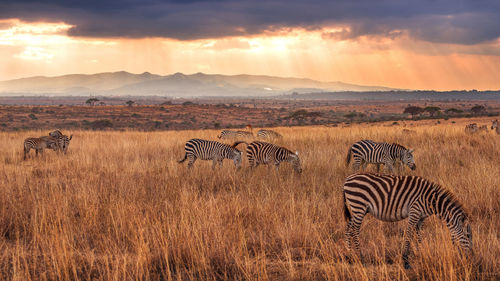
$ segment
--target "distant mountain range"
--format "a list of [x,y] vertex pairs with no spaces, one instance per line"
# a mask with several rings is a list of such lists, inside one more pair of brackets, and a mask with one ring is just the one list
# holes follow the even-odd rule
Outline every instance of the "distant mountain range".
[[109,96],[151,96],[190,97],[225,96],[271,96],[295,93],[328,92],[351,91],[361,92],[368,91],[384,91],[397,90],[391,88],[375,86],[366,86],[337,82],[322,82],[310,79],[294,78],[288,78],[254,75],[223,75],[198,73],[190,75],[179,73],[163,76],[149,73],[135,74],[122,71],[87,75],[81,74],[76,74],[53,77],[40,76],[11,80],[0,82],[0,95],[35,95],[76,96],[96,95]]

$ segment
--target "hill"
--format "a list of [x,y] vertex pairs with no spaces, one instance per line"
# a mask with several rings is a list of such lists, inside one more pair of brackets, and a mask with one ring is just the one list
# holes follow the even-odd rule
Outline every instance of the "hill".
[[198,73],[190,75],[179,73],[163,76],[149,73],[135,74],[122,71],[88,75],[84,74],[75,74],[53,77],[47,77],[41,76],[17,79],[0,82],[0,95],[39,95],[70,96],[81,95],[146,96],[157,95],[178,97],[229,96],[269,96],[294,93],[352,91],[384,91],[395,90],[387,87],[357,85],[340,82],[322,82],[310,79],[252,75],[226,75]]

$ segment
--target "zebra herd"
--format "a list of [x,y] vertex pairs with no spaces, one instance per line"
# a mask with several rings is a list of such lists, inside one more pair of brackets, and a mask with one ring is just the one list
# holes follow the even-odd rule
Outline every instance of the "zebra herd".
[[[410,243],[415,234],[420,242],[420,231],[426,218],[435,215],[445,222],[451,233],[452,241],[457,242],[460,247],[467,252],[472,253],[472,237],[471,228],[467,213],[453,194],[446,189],[419,176],[380,174],[358,172],[360,168],[366,168],[366,164],[376,164],[378,172],[383,163],[385,172],[394,173],[394,164],[401,162],[412,170],[416,169],[412,150],[396,143],[386,143],[369,140],[361,140],[351,145],[348,149],[346,165],[352,164],[353,174],[347,177],[343,185],[343,196],[344,216],[347,222],[345,233],[349,249],[361,257],[359,238],[360,227],[365,215],[369,213],[379,220],[393,222],[409,218],[407,226],[402,258],[405,268],[409,268]],[[302,172],[301,162],[298,153],[270,142],[256,141],[247,142],[239,139],[247,140],[252,137],[251,126],[249,131],[222,131],[217,138],[224,139],[238,139],[231,145],[215,141],[193,138],[186,142],[184,158],[177,162],[182,163],[188,160],[188,167],[192,168],[197,159],[213,161],[212,167],[221,166],[224,159],[231,159],[238,170],[242,167],[243,152],[237,148],[241,144],[247,144],[246,153],[251,169],[260,165],[274,165],[278,170],[281,162],[289,162],[297,174]],[[68,137],[57,130],[38,138],[27,138],[24,142],[24,160],[31,149],[35,149],[37,155],[47,148],[66,153],[72,136]],[[279,133],[269,130],[259,130],[257,137],[271,140],[282,138]],[[491,128],[498,130],[498,121],[494,120]]]
[[[472,123],[467,125],[466,124],[465,131],[466,133],[470,133],[471,134],[479,132],[488,132],[488,126],[486,125],[478,126],[478,124],[476,123]],[[500,128],[498,125],[498,120],[492,120],[491,130],[495,130],[496,132],[496,134],[500,134]]]
[[[197,159],[204,160],[213,160],[213,169],[218,162],[221,167],[224,159],[229,159],[233,161],[237,169],[241,169],[242,155],[242,151],[238,150],[237,146],[242,143],[247,144],[246,154],[252,169],[260,164],[274,164],[278,170],[281,162],[290,162],[295,171],[300,174],[302,171],[300,159],[297,152],[294,153],[288,149],[274,144],[260,141],[255,141],[248,143],[245,141],[237,141],[230,145],[215,141],[199,139],[191,139],[185,143],[185,157],[177,162],[182,163],[186,160],[189,160],[188,167],[191,168]],[[226,139],[231,138],[249,138],[251,133],[243,131],[237,131],[223,130],[218,137]],[[271,138],[282,135],[270,130],[260,130],[259,133],[267,138]]]
[[37,157],[39,153],[43,153],[43,149],[52,149],[55,151],[60,151],[66,154],[70,142],[72,138],[72,135],[69,137],[65,135],[59,130],[51,131],[48,136],[41,136],[37,138],[31,137],[24,140],[24,155],[23,159],[26,160],[29,153],[31,149],[35,150]]
[[[394,222],[409,218],[403,248],[403,264],[406,269],[411,268],[408,258],[410,254],[410,244],[415,233],[420,243],[420,231],[426,218],[434,214],[445,222],[450,231],[453,242],[457,242],[460,247],[468,253],[472,253],[472,233],[467,213],[453,194],[446,189],[437,184],[418,176],[398,176],[390,174],[377,174],[362,172],[358,172],[361,167],[365,169],[367,164],[376,164],[378,172],[382,163],[386,172],[394,173],[394,167],[396,163],[401,162],[412,170],[417,170],[413,155],[413,150],[396,143],[375,142],[371,140],[361,140],[351,145],[348,150],[346,164],[349,165],[352,157],[354,174],[347,177],[343,185],[343,194],[344,216],[347,222],[345,233],[347,240],[348,247],[361,258],[359,239],[360,226],[365,215],[369,213],[378,219],[383,221]],[[247,144],[246,153],[251,169],[261,164],[274,164],[277,170],[281,162],[290,162],[297,173],[302,173],[301,163],[298,153],[272,143],[257,141],[249,143],[239,140],[230,145],[215,141],[192,139],[185,144],[185,157],[178,162],[181,163],[188,159],[190,169],[197,158],[204,160],[213,160],[213,168],[218,162],[221,166],[223,159],[232,159],[239,170],[242,160],[242,151],[238,150],[237,146],[243,143]],[[250,131],[236,131],[224,130],[218,137],[224,139],[253,137],[250,126]],[[273,131],[267,130],[261,130],[261,137],[274,138],[281,135]]]

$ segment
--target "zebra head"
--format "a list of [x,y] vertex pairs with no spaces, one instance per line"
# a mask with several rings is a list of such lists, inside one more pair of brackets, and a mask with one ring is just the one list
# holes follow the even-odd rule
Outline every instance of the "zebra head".
[[401,161],[406,165],[412,170],[415,170],[416,168],[416,164],[415,164],[413,155],[414,149],[406,149],[403,153]]
[[296,151],[295,154],[291,154],[290,159],[291,157],[290,163],[291,161],[292,166],[296,172],[300,174],[302,172],[301,163],[300,159],[298,155],[298,151]]
[[454,242],[458,242],[458,243],[462,249],[464,251],[468,253],[472,253],[472,235],[471,226],[469,220],[463,216],[460,216],[457,221],[455,226],[452,229],[452,239]]
[[239,169],[241,168],[242,158],[242,152],[237,149],[234,149],[232,152],[232,159],[234,163],[238,170]]

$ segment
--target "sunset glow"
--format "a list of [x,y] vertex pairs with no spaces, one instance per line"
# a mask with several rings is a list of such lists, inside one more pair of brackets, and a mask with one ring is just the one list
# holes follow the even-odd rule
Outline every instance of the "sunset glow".
[[367,85],[377,85],[409,89],[433,89],[440,90],[463,89],[500,89],[500,40],[469,45],[444,43],[433,43],[412,38],[404,31],[394,30],[385,35],[369,35],[352,38],[344,37],[353,31],[347,26],[329,26],[311,30],[300,28],[283,28],[255,35],[189,40],[181,40],[158,37],[134,38],[109,37],[105,38],[79,37],[67,35],[73,25],[62,22],[27,22],[17,19],[0,20],[0,53],[2,60],[0,67],[0,80],[40,75],[53,76],[74,73],[93,73],[124,70],[135,73],[150,72],[164,75],[177,72],[189,73],[252,74],[309,78],[324,81],[337,81]]

